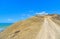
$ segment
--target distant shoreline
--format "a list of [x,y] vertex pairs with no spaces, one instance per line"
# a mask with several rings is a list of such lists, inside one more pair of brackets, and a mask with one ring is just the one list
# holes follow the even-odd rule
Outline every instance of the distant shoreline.
[[11,25],[14,23],[0,23],[0,32],[2,32],[3,31]]

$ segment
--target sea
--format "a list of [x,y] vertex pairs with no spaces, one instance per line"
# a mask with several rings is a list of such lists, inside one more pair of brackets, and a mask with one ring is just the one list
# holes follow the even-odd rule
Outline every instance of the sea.
[[4,31],[6,29],[14,23],[0,23],[0,32]]

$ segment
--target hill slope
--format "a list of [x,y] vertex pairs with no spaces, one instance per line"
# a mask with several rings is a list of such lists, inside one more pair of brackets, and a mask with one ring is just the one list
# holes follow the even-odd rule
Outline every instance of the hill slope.
[[35,16],[26,20],[19,22],[15,23],[15,24],[11,26],[13,27],[10,27],[1,33],[0,34],[0,39],[60,39],[60,15],[48,15],[44,16]]

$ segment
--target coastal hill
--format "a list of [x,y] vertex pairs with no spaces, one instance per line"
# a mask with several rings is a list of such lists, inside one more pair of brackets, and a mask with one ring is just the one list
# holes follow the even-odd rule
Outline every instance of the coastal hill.
[[14,24],[13,25],[2,32],[0,34],[0,39],[60,39],[60,15],[54,14],[51,14],[47,15],[37,15],[22,21],[18,22]]

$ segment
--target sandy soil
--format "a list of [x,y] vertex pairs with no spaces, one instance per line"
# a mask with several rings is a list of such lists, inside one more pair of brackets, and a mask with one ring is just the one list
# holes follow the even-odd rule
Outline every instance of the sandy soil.
[[[25,21],[16,23],[13,25],[11,26],[13,27],[10,27],[4,31],[5,32],[0,33],[0,39],[60,39],[60,16],[56,15],[58,16],[48,15],[50,16],[42,16],[44,17],[37,16],[36,18],[36,16],[32,18]],[[53,22],[53,20],[54,20],[54,21]],[[58,23],[59,23],[59,24],[58,25]]]
[[41,31],[40,30],[37,36],[36,39],[60,39],[60,29],[59,25],[55,24],[49,17],[47,19],[46,17],[42,28]]

